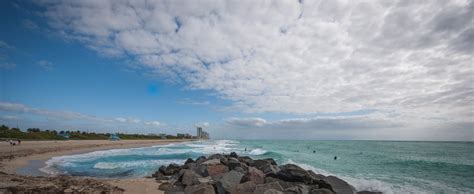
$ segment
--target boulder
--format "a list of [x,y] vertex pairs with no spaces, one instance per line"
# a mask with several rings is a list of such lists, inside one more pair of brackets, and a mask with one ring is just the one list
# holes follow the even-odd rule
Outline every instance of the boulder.
[[241,172],[243,174],[247,173],[246,172],[243,168],[239,167],[235,167],[237,168],[231,169],[239,172]]
[[231,152],[230,155],[230,157],[238,158],[238,156],[235,152]]
[[248,165],[256,168],[262,171],[265,175],[269,176],[273,176],[277,174],[280,169],[278,167],[273,159],[264,159],[260,160],[254,160],[248,164]]
[[158,189],[164,191],[165,191],[171,188],[172,187],[174,186],[170,183],[163,183],[159,185]]
[[237,157],[237,159],[241,162],[246,164],[247,165],[248,165],[253,162],[253,159],[247,156],[240,156],[242,157]]
[[[175,185],[163,183],[164,184],[161,184],[159,188],[160,190],[164,190],[165,192],[163,193],[168,194],[184,194],[184,188],[180,185]],[[165,184],[167,185],[164,185]]]
[[192,158],[188,158],[185,162],[184,164],[194,163],[195,162]]
[[207,169],[208,166],[203,165],[199,165],[194,168],[193,169],[196,173],[204,177],[209,176]]
[[256,187],[256,184],[254,182],[250,181],[244,183],[242,183],[235,186],[230,189],[229,193],[232,194],[252,194],[254,191]]
[[199,184],[195,185],[187,186],[184,190],[185,193],[188,194],[215,194],[214,187],[212,185],[208,184]]
[[205,156],[201,156],[199,157],[195,160],[198,165],[202,164],[201,163],[206,161],[207,160]]
[[201,176],[195,172],[187,169],[187,171],[186,169],[180,179],[181,183],[187,186],[197,184],[199,183],[198,178],[202,178],[202,176]]
[[280,171],[276,174],[276,178],[286,181],[291,182],[302,182],[308,184],[314,184],[318,180],[314,180],[312,176],[309,173],[309,172],[300,167],[293,164],[287,164],[285,165],[280,166]]
[[207,172],[209,176],[215,176],[225,173],[229,171],[229,168],[227,166],[220,164],[216,165],[207,166]]
[[322,189],[315,189],[311,190],[308,194],[334,194],[334,192],[330,190],[325,188],[320,188]]
[[343,180],[340,179],[334,176],[327,176],[323,181],[329,184],[334,192],[338,194],[352,194],[356,193],[355,188]]
[[202,165],[214,165],[221,164],[221,163],[220,159],[210,159],[212,160],[208,160],[202,163]]
[[253,167],[249,167],[248,170],[248,171],[243,177],[241,181],[242,182],[252,181],[256,184],[263,184],[265,181],[265,174],[261,171]]
[[181,168],[180,165],[173,163],[169,164],[167,167],[161,166],[159,169],[159,171],[163,173],[165,175],[172,175],[176,173],[178,173]]
[[216,159],[220,159],[219,160],[223,158],[226,158],[221,154],[214,154],[210,156],[209,155],[208,160]]
[[279,191],[283,191],[283,189],[281,185],[277,182],[273,182],[269,183],[261,184],[256,185],[256,187],[254,193],[255,194],[259,194],[263,193],[268,190],[271,189],[273,189]]
[[243,174],[234,170],[233,170],[216,177],[216,181],[219,183],[218,187],[222,187],[226,192],[229,192],[231,188],[240,183],[241,178],[242,180]]
[[196,168],[197,164],[198,163],[192,162],[194,163],[190,163],[184,164],[182,168],[185,169],[192,169]]
[[169,179],[169,176],[165,176],[162,172],[158,171],[156,171],[153,175],[152,173],[152,177],[156,179],[155,180],[159,181],[160,182],[164,181]]
[[262,194],[283,194],[283,192],[273,189],[269,189],[267,190]]
[[232,170],[238,167],[242,168],[243,169],[245,170],[249,167],[244,163],[239,161],[238,159],[232,157],[227,160],[227,164],[226,165]]
[[284,192],[287,193],[304,194],[308,194],[310,187],[306,185],[302,184],[295,184],[295,185],[284,189]]
[[286,189],[289,188],[294,187],[300,184],[304,184],[305,183],[297,182],[288,182],[272,177],[265,177],[265,183],[277,182],[284,188],[282,189]]
[[382,192],[376,191],[361,191],[357,192],[357,194],[382,194]]

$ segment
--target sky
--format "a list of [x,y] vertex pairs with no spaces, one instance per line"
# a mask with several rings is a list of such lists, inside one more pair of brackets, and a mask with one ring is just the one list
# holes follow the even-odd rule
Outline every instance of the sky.
[[71,1],[49,0],[15,1],[0,1],[0,123],[24,129],[35,126],[44,129],[137,133],[195,133],[195,126],[202,126],[215,138],[246,139],[391,140],[474,141],[474,2],[469,0],[429,1],[401,1],[271,0],[256,1],[246,0],[203,0],[195,1],[173,0],[91,0]]

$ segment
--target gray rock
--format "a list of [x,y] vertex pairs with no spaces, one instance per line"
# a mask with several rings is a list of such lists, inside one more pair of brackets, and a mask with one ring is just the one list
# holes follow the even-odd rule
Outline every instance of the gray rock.
[[284,191],[287,193],[303,194],[307,194],[309,193],[309,189],[310,189],[307,185],[301,184],[297,184],[291,187],[286,188]]
[[247,173],[246,172],[243,168],[239,167],[237,167],[232,170],[234,170],[242,173],[243,174]]
[[226,157],[222,156],[224,155],[218,154],[214,154],[210,156],[209,155],[208,160],[216,159],[220,159],[219,160]]
[[361,191],[357,192],[357,194],[382,194],[382,192],[376,191]]
[[256,184],[254,182],[250,181],[244,183],[242,183],[235,186],[230,189],[229,193],[232,194],[252,194],[254,191],[256,187]]
[[234,170],[233,170],[226,173],[225,173],[218,177],[216,177],[216,181],[221,184],[219,185],[227,192],[229,192],[231,188],[240,183],[241,178],[242,180],[243,174]]
[[212,185],[208,184],[197,184],[199,185],[195,185],[187,186],[184,190],[184,192],[187,194],[215,194],[214,187]]
[[263,184],[265,181],[265,174],[261,171],[253,167],[249,167],[248,170],[248,171],[243,177],[241,181],[242,182],[252,181],[256,184]]
[[196,168],[197,164],[198,163],[193,163],[195,162],[191,163],[188,163],[182,166],[184,167],[181,168],[188,169],[192,169]]
[[334,176],[329,176],[324,179],[324,182],[328,183],[331,187],[333,192],[340,194],[352,194],[356,193],[355,188],[343,180],[340,179]]
[[220,159],[210,159],[212,160],[208,160],[202,163],[202,165],[214,165],[221,164],[221,163]]
[[[184,188],[180,185],[175,185],[163,183],[163,184],[161,184],[159,188],[160,190],[164,190],[165,192],[163,193],[168,194],[184,194]],[[165,184],[167,185],[164,186],[162,185]]]
[[188,158],[185,162],[184,164],[192,163],[196,163],[195,162],[192,158]]
[[272,177],[265,177],[265,183],[277,182],[284,188],[282,189],[286,189],[289,188],[294,187],[300,184],[304,184],[305,183],[297,182],[288,182]]
[[253,162],[253,159],[247,156],[240,156],[242,157],[237,157],[237,159],[241,162],[246,164],[247,165],[248,165]]
[[273,189],[269,189],[267,190],[262,194],[283,194],[283,192]]
[[313,179],[309,172],[300,167],[293,164],[288,164],[280,166],[280,171],[277,173],[276,178],[286,181],[291,182],[302,182],[306,184],[313,184],[317,183],[317,180]]
[[196,173],[204,177],[209,176],[207,169],[207,166],[205,165],[199,165],[194,168],[193,169]]
[[270,183],[260,184],[256,185],[256,190],[255,188],[254,194],[259,194],[263,193],[267,190],[272,189],[279,191],[283,191],[283,189],[281,185],[277,182],[272,182]]
[[201,156],[196,159],[196,163],[199,165],[203,162],[205,162],[207,160],[205,156]]
[[197,184],[199,183],[198,178],[202,178],[202,176],[201,176],[195,172],[191,170],[184,170],[184,172],[182,176],[181,177],[181,183],[187,186]]
[[238,156],[235,152],[231,152],[230,157],[238,158]]
[[180,165],[173,163],[171,165],[170,163],[167,167],[161,166],[159,169],[159,171],[163,173],[165,175],[172,175],[176,173],[178,173],[181,168]]
[[334,194],[334,192],[330,190],[325,188],[320,188],[322,189],[314,189],[309,192],[309,194]]
[[226,166],[222,164],[219,164],[215,165],[211,165],[207,166],[207,171],[209,176],[217,176],[221,174],[225,173],[229,171],[229,168]]
[[265,175],[269,176],[276,175],[280,169],[279,168],[276,164],[276,162],[272,159],[263,159],[261,160],[254,160],[249,163],[249,167],[250,166],[254,167],[262,171]]

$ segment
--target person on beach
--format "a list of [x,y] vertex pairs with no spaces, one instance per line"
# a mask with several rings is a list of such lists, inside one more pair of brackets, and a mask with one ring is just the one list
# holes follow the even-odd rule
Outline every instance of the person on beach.
[[16,140],[18,141],[18,145],[22,144],[21,143],[21,140],[20,139]]

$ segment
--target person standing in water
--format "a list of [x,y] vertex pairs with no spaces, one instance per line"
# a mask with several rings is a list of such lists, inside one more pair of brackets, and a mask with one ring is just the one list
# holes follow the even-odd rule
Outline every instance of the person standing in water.
[[337,160],[337,156],[334,156],[334,160]]

